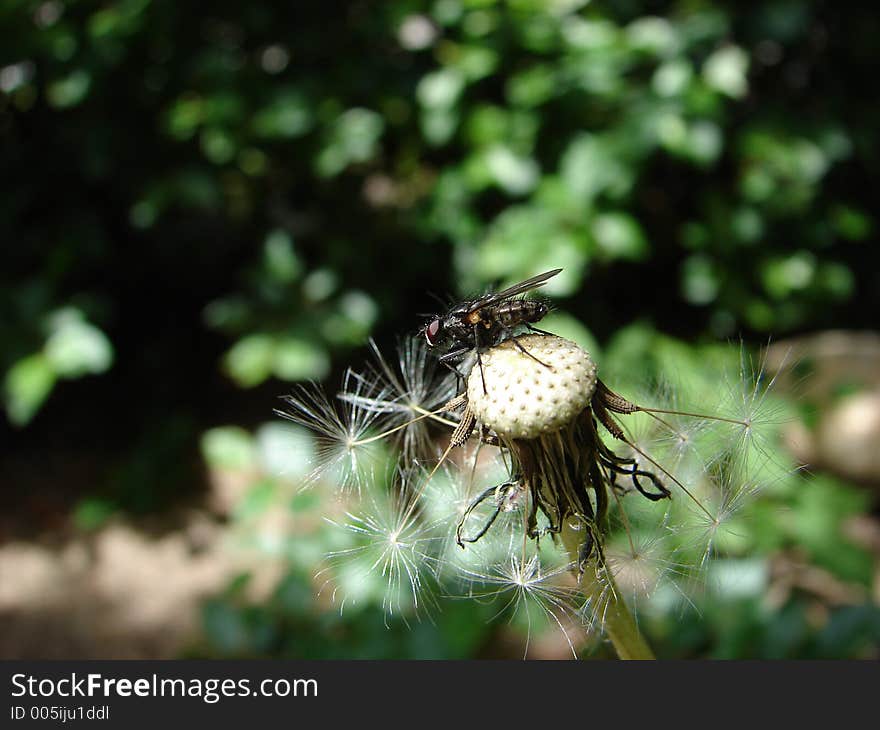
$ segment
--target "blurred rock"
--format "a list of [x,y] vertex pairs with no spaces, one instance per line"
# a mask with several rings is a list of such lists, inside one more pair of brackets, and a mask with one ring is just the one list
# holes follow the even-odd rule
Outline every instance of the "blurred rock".
[[862,393],[844,398],[824,415],[818,426],[816,442],[817,459],[820,464],[832,465],[843,476],[855,481],[876,483],[880,484],[880,390],[868,393]]
[[767,369],[777,375],[777,389],[804,407],[810,422],[800,421],[785,425],[785,441],[795,457],[805,464],[828,471],[843,478],[880,489],[880,334],[871,332],[830,331],[776,343],[767,350]]

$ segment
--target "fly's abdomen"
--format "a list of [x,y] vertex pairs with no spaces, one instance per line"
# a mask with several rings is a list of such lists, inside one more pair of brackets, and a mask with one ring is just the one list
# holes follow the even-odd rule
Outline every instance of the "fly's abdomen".
[[505,328],[512,328],[522,324],[537,322],[545,316],[548,310],[547,306],[543,302],[532,300],[514,300],[497,305],[495,309],[495,317]]

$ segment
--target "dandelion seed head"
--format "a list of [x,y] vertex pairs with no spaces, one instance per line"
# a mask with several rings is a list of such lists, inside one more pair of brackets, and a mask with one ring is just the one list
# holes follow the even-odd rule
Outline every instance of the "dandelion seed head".
[[[316,464],[306,481],[335,481],[344,489],[345,511],[328,525],[339,534],[322,575],[340,605],[369,602],[380,604],[388,616],[418,617],[440,591],[498,604],[498,615],[525,624],[529,636],[537,618],[562,630],[572,648],[571,625],[576,618],[598,632],[604,625],[610,607],[625,600],[639,605],[672,588],[685,596],[687,582],[718,552],[735,551],[742,542],[743,512],[768,479],[769,433],[776,425],[766,379],[760,372],[747,381],[743,360],[723,406],[713,406],[718,384],[708,376],[639,400],[657,407],[637,407],[604,388],[588,355],[569,342],[583,377],[573,375],[572,364],[537,365],[507,340],[483,353],[482,371],[471,370],[466,408],[478,422],[470,447],[453,446],[448,437],[463,416],[441,412],[461,383],[429,356],[423,337],[401,341],[395,358],[386,358],[372,342],[373,360],[363,372],[348,371],[339,396],[331,402],[317,386],[302,387],[286,399],[291,410],[281,415],[310,428],[315,434]],[[529,335],[517,339],[544,364],[557,337]],[[571,520],[583,531],[572,538],[558,535]],[[386,472],[389,461],[402,464],[391,480]],[[599,422],[615,436],[599,440]],[[611,425],[602,416],[603,402],[614,415]]]

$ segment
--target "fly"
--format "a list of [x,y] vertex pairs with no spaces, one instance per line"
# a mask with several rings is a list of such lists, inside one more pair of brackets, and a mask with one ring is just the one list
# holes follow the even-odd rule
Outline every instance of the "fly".
[[[472,351],[476,351],[477,363],[482,374],[481,352],[511,337],[515,328],[524,325],[530,330],[548,334],[532,326],[548,313],[550,307],[543,301],[523,298],[519,296],[539,287],[563,269],[554,269],[530,278],[501,291],[492,293],[456,304],[447,313],[435,317],[425,325],[424,332],[428,345],[444,352],[438,359],[458,373],[452,363],[460,361]],[[547,366],[529,353],[514,339],[516,346],[525,354],[542,365]],[[483,385],[485,392],[485,379]]]

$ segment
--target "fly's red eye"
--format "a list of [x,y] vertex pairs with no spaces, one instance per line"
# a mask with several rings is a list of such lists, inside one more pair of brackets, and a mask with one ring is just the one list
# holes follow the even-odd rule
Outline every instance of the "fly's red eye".
[[441,324],[439,319],[432,321],[425,329],[425,334],[428,344],[432,346],[436,344],[437,336],[441,328]]

